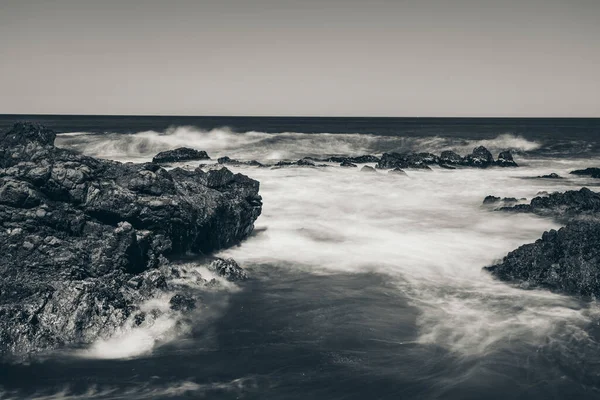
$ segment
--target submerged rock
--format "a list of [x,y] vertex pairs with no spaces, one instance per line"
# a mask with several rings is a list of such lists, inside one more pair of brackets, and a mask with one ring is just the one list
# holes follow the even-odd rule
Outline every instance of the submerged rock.
[[483,203],[485,205],[503,205],[507,206],[516,204],[519,200],[513,197],[506,197],[502,198],[495,196],[489,195],[484,198]]
[[263,167],[266,166],[256,160],[246,161],[241,161],[233,159],[229,157],[225,156],[226,157],[221,157],[217,159],[218,164],[229,165],[238,166],[242,165],[249,166]]
[[403,170],[399,168],[394,168],[396,169],[389,170],[388,173],[389,174],[403,176],[407,176],[406,172]]
[[563,179],[561,176],[555,173],[549,173],[551,174],[542,175],[537,177],[537,178],[544,179]]
[[377,172],[373,167],[367,166],[363,166],[360,171],[364,173],[375,173]]
[[588,168],[581,170],[575,170],[570,172],[570,174],[582,176],[589,176],[593,178],[600,178],[600,168],[590,167],[592,168]]
[[153,158],[152,163],[165,163],[180,162],[189,161],[202,160],[211,159],[205,151],[201,151],[189,148],[182,147],[172,150],[164,151],[159,153]]
[[53,146],[54,132],[39,126],[21,122],[0,137],[0,350],[4,354],[22,354],[49,349],[73,342],[87,343],[110,334],[133,315],[139,302],[158,290],[167,290],[167,257],[188,252],[206,253],[235,244],[250,234],[262,207],[258,182],[240,174],[234,174],[225,168],[205,172],[199,169],[189,171],[178,168],[168,171],[153,163],[128,164],[96,159]]

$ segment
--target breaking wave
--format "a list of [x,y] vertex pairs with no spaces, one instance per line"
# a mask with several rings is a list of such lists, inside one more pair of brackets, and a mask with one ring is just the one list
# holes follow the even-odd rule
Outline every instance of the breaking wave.
[[149,159],[158,152],[185,146],[207,151],[214,158],[226,155],[241,159],[275,160],[284,159],[296,159],[309,156],[314,157],[324,157],[334,155],[347,155],[380,154],[386,152],[428,152],[439,153],[445,150],[453,150],[463,154],[470,153],[474,147],[482,145],[494,153],[506,150],[512,150],[518,153],[530,152],[542,148],[542,143],[510,134],[501,134],[494,139],[478,140],[470,140],[435,136],[427,137],[393,136],[383,136],[371,134],[298,133],[294,132],[268,133],[253,131],[238,133],[227,128],[215,129],[209,131],[187,126],[171,128],[163,132],[148,131],[131,134],[111,133],[99,135],[80,132],[61,134],[57,141],[57,145],[76,149],[88,155],[104,158],[136,161]]

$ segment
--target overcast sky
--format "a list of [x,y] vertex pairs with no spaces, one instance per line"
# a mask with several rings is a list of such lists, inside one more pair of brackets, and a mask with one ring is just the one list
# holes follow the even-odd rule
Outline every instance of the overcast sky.
[[0,0],[0,113],[233,115],[408,116],[600,116],[600,0],[276,0],[159,1],[153,0]]

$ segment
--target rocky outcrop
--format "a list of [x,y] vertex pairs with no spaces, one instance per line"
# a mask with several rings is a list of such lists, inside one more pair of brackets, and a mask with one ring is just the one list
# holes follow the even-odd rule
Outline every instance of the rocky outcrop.
[[4,354],[23,354],[52,348],[73,342],[86,343],[109,334],[126,321],[136,317],[137,304],[158,290],[166,290],[170,269],[167,258],[188,252],[206,253],[235,244],[250,234],[262,207],[258,182],[240,174],[234,174],[225,168],[208,171],[175,169],[168,171],[153,163],[127,164],[91,158],[53,146],[54,132],[39,126],[21,122],[0,136],[0,320],[0,351]]
[[172,150],[164,151],[159,153],[153,158],[152,163],[168,163],[189,161],[204,160],[211,159],[205,151],[201,151],[189,148],[182,147]]
[[502,167],[518,167],[517,163],[514,160],[512,155],[510,151],[504,151],[499,154],[499,155],[495,165]]
[[519,200],[513,197],[505,197],[503,198],[495,196],[489,195],[484,198],[483,203],[485,205],[492,205],[496,206],[500,205],[507,206],[518,204]]
[[554,218],[564,222],[566,226],[558,230],[550,230],[534,243],[524,245],[507,255],[501,262],[483,269],[500,279],[518,283],[525,287],[541,287],[564,293],[585,296],[600,296],[600,194],[583,187],[580,191],[569,191],[562,193],[554,193],[536,197],[528,204],[504,207],[499,210],[508,211],[529,212]]
[[590,167],[592,168],[588,168],[581,170],[575,170],[570,172],[570,174],[582,176],[589,176],[593,178],[600,178],[600,168]]
[[438,156],[428,153],[408,154],[392,153],[384,153],[376,166],[379,169],[393,169],[397,168],[404,169],[430,169],[429,165],[436,164],[439,160]]
[[530,204],[523,204],[512,207],[504,207],[499,210],[505,211],[520,212],[528,212],[543,216],[553,217],[562,221],[567,221],[575,217],[589,215],[594,215],[600,212],[600,194],[592,191],[587,188],[583,188],[577,191],[567,191],[563,193],[558,192],[536,197],[531,200]]
[[448,151],[443,151],[440,156],[440,164],[449,165],[458,165],[462,164],[463,160],[463,157],[456,153],[452,151],[446,150]]
[[402,176],[407,176],[406,172],[399,168],[395,168],[395,169],[390,170],[389,169],[388,174]]
[[600,221],[583,221],[573,221],[557,231],[553,230],[544,233],[542,237],[534,243],[524,245],[508,254],[500,263],[485,268],[489,273],[502,280],[519,283],[525,287],[541,287],[568,294],[600,297]]
[[472,153],[466,156],[461,164],[467,166],[479,168],[486,168],[490,166],[494,165],[494,159],[491,153],[483,146],[478,146],[480,147],[475,148]]

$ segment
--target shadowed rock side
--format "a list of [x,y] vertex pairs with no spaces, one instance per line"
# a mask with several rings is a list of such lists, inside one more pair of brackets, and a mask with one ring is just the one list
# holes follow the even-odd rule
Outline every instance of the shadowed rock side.
[[258,182],[225,169],[207,172],[178,169],[167,171],[156,164],[126,164],[96,159],[53,147],[55,133],[40,126],[20,122],[9,131],[0,135],[0,265],[0,350],[3,355],[16,355],[49,349],[73,342],[86,343],[108,335],[127,320],[133,318],[137,304],[157,290],[166,290],[170,270],[166,257],[189,252],[206,253],[235,244],[249,235],[262,207]]
[[558,230],[551,230],[543,234],[542,238],[533,243],[522,246],[510,253],[498,264],[483,268],[499,279],[521,283],[526,287],[543,287],[562,293],[585,296],[600,296],[600,194],[583,187],[580,191],[569,191],[562,193],[553,193],[547,196],[534,198],[530,204],[511,207],[504,207],[499,210],[508,211],[529,212],[545,216],[550,216],[565,222],[566,226]]

